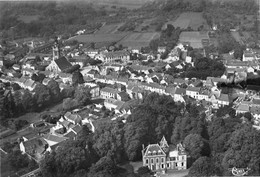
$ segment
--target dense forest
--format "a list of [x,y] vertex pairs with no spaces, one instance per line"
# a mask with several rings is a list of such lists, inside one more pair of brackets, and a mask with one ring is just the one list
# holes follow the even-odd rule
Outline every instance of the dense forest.
[[60,150],[47,155],[40,165],[44,176],[107,176],[146,176],[142,174],[135,174],[125,171],[121,166],[129,161],[137,161],[141,160],[141,152],[143,144],[156,143],[160,140],[162,136],[165,136],[168,142],[175,145],[180,142],[183,142],[190,156],[190,160],[193,164],[190,169],[189,176],[231,175],[229,168],[235,167],[240,168],[250,167],[249,175],[260,175],[259,162],[260,164],[260,143],[259,145],[260,132],[253,128],[249,118],[246,122],[242,123],[240,116],[236,116],[230,107],[224,107],[220,109],[210,122],[206,121],[206,116],[199,108],[190,101],[185,105],[175,103],[171,97],[167,96],[161,96],[155,93],[151,93],[141,102],[136,107],[124,125],[119,118],[115,121],[104,119],[95,122],[96,131],[92,133],[85,126],[78,140],[65,143]]

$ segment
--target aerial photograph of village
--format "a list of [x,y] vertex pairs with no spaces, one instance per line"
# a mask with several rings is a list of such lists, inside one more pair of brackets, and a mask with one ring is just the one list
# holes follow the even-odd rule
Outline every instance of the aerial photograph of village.
[[175,177],[260,176],[260,0],[37,0],[0,0],[0,177]]

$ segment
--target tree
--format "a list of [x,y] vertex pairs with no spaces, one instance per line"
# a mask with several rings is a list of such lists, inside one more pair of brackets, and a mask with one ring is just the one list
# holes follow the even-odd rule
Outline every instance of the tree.
[[62,98],[69,98],[73,97],[75,92],[75,88],[71,86],[72,87],[67,87],[62,90],[61,93]]
[[260,132],[254,128],[251,124],[242,124],[233,132],[230,138],[227,143],[228,150],[224,153],[224,157],[222,161],[222,165],[225,170],[225,175],[230,175],[230,172],[227,171],[228,168],[236,167],[237,168],[246,168],[246,167],[250,168],[248,175],[253,176],[259,176],[260,174],[260,168],[259,164],[260,154]]
[[158,39],[154,39],[150,42],[149,46],[152,51],[157,51],[159,44],[159,40]]
[[151,171],[147,166],[143,166],[139,168],[138,167],[137,173],[142,176],[146,175],[147,177],[151,175]]
[[35,100],[34,100],[33,96],[29,90],[24,90],[22,97],[22,103],[24,110],[28,111],[28,112],[32,111],[36,108],[35,104]]
[[209,176],[214,175],[214,170],[213,170],[214,168],[212,164],[211,159],[207,157],[201,157],[195,161],[191,167],[189,171],[189,174],[187,175],[196,177],[205,176]]
[[5,141],[3,144],[2,149],[8,153],[11,153],[12,152],[14,147],[15,147],[15,144],[13,144],[9,142]]
[[78,171],[84,170],[88,170],[90,168],[91,164],[96,162],[96,158],[94,156],[95,152],[94,152],[89,144],[86,144],[86,142],[82,140],[72,140],[70,141],[65,141],[67,142],[60,146],[62,147],[57,151],[47,155],[46,156],[43,161],[41,161],[40,167],[43,173],[43,176],[69,176],[73,174]]
[[78,107],[79,105],[79,104],[75,99],[69,98],[67,98],[63,100],[63,104],[62,107],[63,105],[63,110],[70,111],[68,110],[72,110]]
[[117,174],[118,168],[114,162],[109,155],[102,157],[97,163],[91,166],[89,174],[92,176],[101,177],[111,176],[111,177]]
[[77,86],[79,84],[83,84],[84,83],[84,79],[82,74],[80,73],[82,72],[76,71],[72,74],[72,84],[73,86]]
[[12,83],[11,85],[13,90],[16,91],[21,89],[20,85],[16,83]]
[[60,87],[59,86],[58,82],[57,82],[53,79],[51,79],[48,83],[47,87],[49,88],[51,97],[53,101],[53,102],[57,102],[60,101],[61,97]]
[[17,170],[18,170],[24,167],[27,167],[29,163],[29,159],[27,155],[21,153],[21,151],[17,150],[15,151],[14,151],[8,154],[8,161],[12,167],[13,167]]
[[78,104],[82,106],[90,103],[91,97],[90,90],[86,87],[80,86],[82,87],[77,87],[77,90],[76,88],[74,95],[76,101],[77,99],[77,102],[80,103]]
[[38,108],[42,108],[45,107],[49,105],[51,100],[51,95],[50,91],[48,87],[42,84],[38,83],[34,89],[35,90],[33,90],[35,94],[34,97],[38,106]]
[[193,159],[197,159],[203,155],[205,153],[207,153],[209,156],[208,152],[205,152],[203,151],[205,147],[205,143],[200,135],[196,134],[191,134],[187,136],[186,136],[184,140],[184,144],[186,148],[186,149],[190,154]]

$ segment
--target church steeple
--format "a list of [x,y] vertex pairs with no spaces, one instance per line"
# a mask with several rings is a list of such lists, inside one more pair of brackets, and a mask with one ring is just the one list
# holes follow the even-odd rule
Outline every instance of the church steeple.
[[60,58],[60,51],[58,39],[56,36],[55,39],[53,49],[53,60],[55,60]]

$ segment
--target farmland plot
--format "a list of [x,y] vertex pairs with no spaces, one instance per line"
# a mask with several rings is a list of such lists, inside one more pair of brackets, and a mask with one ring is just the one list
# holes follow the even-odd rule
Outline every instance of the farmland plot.
[[100,27],[102,28],[95,33],[97,34],[112,34],[118,31],[116,30],[121,26],[123,25],[120,23],[118,24],[113,24],[105,25],[102,27]]
[[203,25],[204,27],[204,29],[208,29],[209,27],[205,19],[203,18],[202,13],[192,12],[188,12],[186,13],[182,13],[176,20],[170,21],[165,24],[163,28],[164,30],[167,26],[167,24],[172,24],[175,28],[180,27],[182,29],[187,29],[189,27],[193,29],[193,30],[197,30],[199,27]]
[[154,39],[159,38],[160,34],[156,32],[148,32],[146,33],[132,33],[128,35],[119,42],[117,43],[120,45],[126,46],[132,48],[139,48],[149,46],[150,41]]

